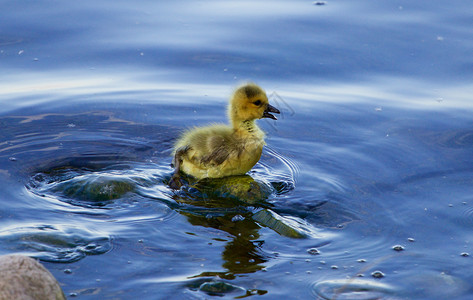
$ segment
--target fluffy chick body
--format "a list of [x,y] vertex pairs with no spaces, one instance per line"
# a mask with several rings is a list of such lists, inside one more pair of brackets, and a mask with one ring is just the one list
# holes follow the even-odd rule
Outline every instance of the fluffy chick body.
[[255,120],[265,117],[276,119],[270,112],[279,113],[277,109],[269,105],[266,93],[258,86],[254,84],[246,84],[235,91],[230,101],[228,112],[231,126],[222,124],[194,128],[184,133],[176,143],[173,152],[174,158],[173,163],[175,167],[175,172],[170,183],[170,187],[177,188],[181,185],[179,177],[181,172],[199,179],[206,178],[217,178],[234,175],[241,175],[247,173],[260,159],[265,142],[264,140],[265,134],[256,124]]
[[226,176],[246,174],[259,160],[261,156],[263,147],[265,145],[263,132],[255,126],[253,131],[246,134],[237,134],[233,128],[225,125],[215,125],[211,126],[198,128],[186,133],[176,144],[176,149],[188,148],[182,160],[180,171],[199,179],[208,177],[211,178],[217,178]]

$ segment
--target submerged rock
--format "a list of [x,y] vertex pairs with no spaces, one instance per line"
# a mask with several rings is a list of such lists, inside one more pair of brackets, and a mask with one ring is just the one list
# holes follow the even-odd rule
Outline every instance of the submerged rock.
[[228,294],[240,292],[244,292],[246,290],[241,287],[237,286],[236,286],[226,282],[220,281],[212,281],[208,282],[204,282],[204,283],[200,285],[199,290],[211,296],[223,296]]
[[245,203],[252,204],[266,200],[272,191],[272,187],[260,181],[258,181],[248,175],[244,175],[240,176],[233,176],[221,178],[200,180],[191,186],[196,189],[201,193],[203,198],[228,198],[245,202]]
[[317,237],[318,235],[315,229],[308,223],[301,219],[295,217],[287,216],[282,216],[273,211],[269,209],[261,209],[253,214],[252,218],[260,224],[269,228],[273,230],[283,236],[294,238],[305,238],[309,236]]
[[90,176],[83,178],[76,178],[61,183],[52,190],[55,192],[60,192],[65,196],[72,199],[85,201],[96,202],[109,201],[123,197],[126,193],[131,192],[136,188],[130,180],[115,178],[104,176]]
[[52,274],[38,262],[30,257],[19,255],[6,255],[0,257],[0,299],[24,299],[47,300],[65,300],[66,298],[59,284]]

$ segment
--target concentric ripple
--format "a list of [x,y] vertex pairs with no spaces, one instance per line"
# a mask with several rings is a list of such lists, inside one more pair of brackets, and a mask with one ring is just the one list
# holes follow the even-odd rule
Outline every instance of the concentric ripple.
[[313,287],[313,291],[317,296],[327,300],[336,299],[341,300],[356,299],[361,300],[388,299],[395,291],[392,286],[382,283],[360,279],[350,279],[346,280],[329,280],[316,283]]
[[93,255],[104,254],[112,249],[112,238],[105,234],[88,230],[81,228],[67,227],[60,225],[28,225],[30,226],[5,228],[0,233],[0,238],[1,244],[8,245],[8,252],[14,252],[21,253],[35,257],[41,260],[50,262],[69,263],[77,261],[89,255]]
[[101,207],[105,206],[113,200],[118,199],[135,190],[135,184],[131,179],[116,172],[92,172],[87,170],[66,168],[64,169],[55,169],[44,172],[37,173],[32,176],[27,186],[36,195],[55,197],[64,202],[79,206],[88,207]]
[[263,158],[256,166],[252,172],[251,175],[258,179],[263,180],[270,183],[278,195],[287,193],[294,189],[296,184],[296,179],[299,172],[299,167],[295,162],[279,153],[275,150],[269,147],[266,147],[266,153],[263,154]]

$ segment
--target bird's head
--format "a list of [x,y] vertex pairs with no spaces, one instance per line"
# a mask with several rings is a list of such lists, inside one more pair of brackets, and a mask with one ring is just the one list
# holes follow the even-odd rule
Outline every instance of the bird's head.
[[269,104],[268,98],[264,90],[254,83],[249,83],[237,88],[230,101],[229,110],[229,117],[233,123],[237,122],[250,121],[257,119],[265,118],[278,119],[270,113],[281,113],[278,109]]

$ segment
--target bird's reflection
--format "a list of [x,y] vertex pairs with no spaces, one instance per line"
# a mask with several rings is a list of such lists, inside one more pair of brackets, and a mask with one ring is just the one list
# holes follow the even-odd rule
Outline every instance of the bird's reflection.
[[239,274],[255,272],[264,268],[264,264],[269,258],[263,252],[261,248],[264,242],[259,239],[259,231],[261,227],[252,217],[256,206],[268,208],[272,205],[266,201],[271,192],[271,187],[265,183],[255,180],[248,175],[210,180],[204,180],[192,184],[181,193],[175,195],[174,200],[181,203],[191,204],[192,208],[188,210],[181,210],[191,224],[221,230],[229,234],[232,238],[225,246],[222,256],[224,261],[223,267],[229,271],[213,273],[205,272],[196,276],[218,276],[222,278],[233,277],[229,274]]

